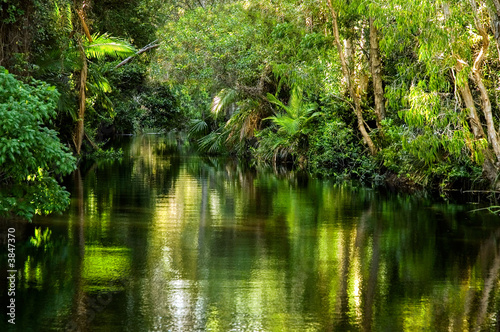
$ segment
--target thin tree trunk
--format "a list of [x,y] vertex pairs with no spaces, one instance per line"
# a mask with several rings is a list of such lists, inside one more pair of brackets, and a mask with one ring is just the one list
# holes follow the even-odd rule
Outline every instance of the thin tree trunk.
[[81,48],[81,55],[83,63],[82,69],[80,73],[80,78],[79,101],[79,107],[78,116],[73,139],[74,139],[75,148],[78,155],[80,154],[84,135],[84,121],[85,109],[86,95],[85,91],[87,78],[88,66],[86,57],[82,46],[80,44]]
[[[463,86],[458,88],[460,95],[461,95],[466,107],[469,111],[469,120],[475,139],[480,139],[485,137],[485,134],[475,106],[472,94],[467,80]],[[459,67],[456,69],[461,70],[461,68]]]
[[77,13],[79,17],[81,23],[85,34],[89,42],[91,42],[93,41],[88,27],[85,21],[83,13],[83,9],[81,10],[77,10]]
[[[463,87],[457,87],[463,99],[466,106],[469,110],[469,120],[475,139],[481,139],[486,137],[478,115],[475,107],[473,98],[467,80]],[[493,185],[493,190],[498,188],[497,182],[498,170],[495,164],[494,160],[496,159],[493,155],[492,151],[488,148],[486,148],[481,151],[485,158],[482,166],[483,168],[483,174]]]
[[[79,46],[82,63],[82,68],[80,74],[79,102],[79,107],[78,116],[73,139],[74,141],[76,152],[79,155],[81,151],[81,148],[84,136],[84,122],[86,95],[86,86],[88,71],[88,64],[87,60],[83,46],[80,41],[78,46]],[[82,5],[82,10],[76,10],[85,34],[89,42],[93,41],[88,27],[85,21],[84,16],[83,9],[85,5]]]
[[382,129],[381,125],[381,121],[385,118],[385,106],[384,93],[382,81],[382,66],[380,56],[378,36],[378,32],[376,27],[374,24],[374,18],[370,17],[369,21],[370,29],[370,66],[373,82],[374,95],[375,103],[375,109],[377,128]]
[[498,0],[492,0],[493,5],[493,9],[490,4],[488,7],[490,9],[490,13],[491,27],[494,34],[494,38],[496,42],[496,46],[498,55],[500,61],[500,1]]
[[357,95],[355,98],[355,112],[357,117],[358,127],[363,137],[365,142],[368,146],[372,155],[374,155],[378,152],[374,144],[365,128],[364,121],[360,104],[359,98]]
[[498,161],[500,161],[500,146],[498,140],[498,136],[494,126],[491,103],[488,95],[486,87],[485,87],[480,74],[478,71],[474,71],[474,75],[475,81],[479,89],[481,94],[481,98],[483,106],[483,113],[484,113],[487,126],[488,140],[491,145],[492,145],[493,151],[496,156]]
[[482,38],[481,48],[472,68],[472,76],[480,92],[483,112],[485,117],[487,128],[487,136],[497,160],[500,161],[500,145],[498,141],[498,136],[494,126],[491,102],[486,88],[484,85],[481,73],[481,68],[489,46],[489,41],[488,36],[477,14],[477,8],[475,0],[470,1],[472,7],[476,26],[477,29]]
[[98,145],[93,141],[91,137],[90,138],[86,131],[84,129],[84,136],[91,145],[97,152],[99,149]]
[[485,117],[487,128],[487,134],[488,140],[492,147],[493,151],[497,158],[497,161],[500,161],[500,145],[498,141],[498,136],[494,125],[491,102],[486,88],[484,85],[482,77],[480,70],[486,52],[489,45],[488,37],[483,29],[479,29],[483,39],[481,49],[477,57],[472,70],[473,77],[478,88],[480,92],[483,112]]
[[335,41],[338,51],[343,73],[347,83],[350,96],[354,103],[354,110],[357,118],[358,124],[358,128],[360,131],[366,144],[367,144],[372,155],[376,155],[377,150],[366,129],[364,123],[359,95],[356,94],[353,84],[353,79],[350,73],[349,68],[340,39],[337,20],[337,14],[334,9],[331,3],[331,0],[327,0],[332,16],[333,30]]

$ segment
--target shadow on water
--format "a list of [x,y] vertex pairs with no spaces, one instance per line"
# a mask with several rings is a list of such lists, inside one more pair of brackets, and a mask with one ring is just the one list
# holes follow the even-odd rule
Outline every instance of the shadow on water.
[[[431,201],[406,195],[382,195],[374,191],[333,184],[290,172],[273,172],[249,168],[233,160],[201,157],[184,152],[176,140],[151,135],[124,139],[120,144],[124,151],[124,159],[115,162],[87,165],[74,173],[66,185],[72,193],[72,205],[62,216],[36,218],[33,224],[15,225],[17,234],[16,253],[17,278],[16,301],[16,326],[8,324],[6,314],[0,322],[2,331],[422,331],[496,331],[500,325],[500,225],[498,217],[483,212],[469,213],[474,207],[467,205],[437,204]],[[2,250],[0,289],[7,290],[7,254]],[[2,242],[4,246],[8,223],[4,223]],[[4,305],[9,299],[4,290],[1,295]]]

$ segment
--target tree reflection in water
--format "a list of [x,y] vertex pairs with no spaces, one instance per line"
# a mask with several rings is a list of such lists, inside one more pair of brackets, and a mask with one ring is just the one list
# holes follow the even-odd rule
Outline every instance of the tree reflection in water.
[[416,330],[455,331],[493,330],[499,326],[500,296],[499,287],[500,251],[500,228],[495,216],[484,213],[470,214],[468,205],[436,204],[426,199],[400,195],[384,195],[374,191],[333,184],[291,172],[277,172],[248,168],[232,160],[207,159],[179,152],[177,144],[160,137],[144,135],[124,144],[125,156],[121,162],[96,165],[76,172],[68,185],[73,193],[72,207],[65,215],[35,219],[35,224],[52,229],[52,249],[44,253],[27,245],[20,253],[19,325],[24,330],[63,330],[72,325],[82,331],[276,331],[412,331]]

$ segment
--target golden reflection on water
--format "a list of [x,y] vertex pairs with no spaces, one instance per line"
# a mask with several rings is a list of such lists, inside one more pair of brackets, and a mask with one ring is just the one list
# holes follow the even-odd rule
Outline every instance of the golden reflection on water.
[[[150,136],[133,139],[122,165],[103,165],[92,167],[84,174],[75,173],[71,211],[66,216],[40,219],[40,223],[58,229],[64,240],[50,249],[51,261],[61,265],[57,269],[37,253],[29,254],[24,264],[21,286],[26,290],[40,289],[50,301],[54,287],[64,289],[52,311],[57,313],[40,317],[47,326],[75,322],[84,331],[374,331],[472,331],[498,328],[500,305],[500,228],[492,226],[490,215],[476,215],[473,228],[462,217],[465,207],[421,207],[420,203],[404,197],[378,198],[373,191],[355,190],[312,179],[301,182],[292,174],[281,176],[268,172],[246,170],[236,163],[175,154],[167,140]],[[92,308],[87,300],[105,296],[111,300],[99,310]],[[53,240],[58,237],[54,229]]]

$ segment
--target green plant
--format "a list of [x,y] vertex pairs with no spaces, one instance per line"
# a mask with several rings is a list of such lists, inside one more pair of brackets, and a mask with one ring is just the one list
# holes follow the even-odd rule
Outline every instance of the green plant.
[[265,113],[262,106],[263,103],[257,99],[249,97],[245,98],[233,89],[223,89],[212,98],[209,116],[205,119],[195,119],[190,122],[189,137],[197,139],[198,149],[203,152],[211,154],[220,154],[229,152],[243,155],[248,149],[249,142],[254,140],[254,134],[260,125]]
[[340,180],[349,179],[356,179],[366,184],[379,185],[383,181],[382,177],[378,175],[377,163],[365,153],[363,147],[351,128],[347,127],[343,122],[336,120],[330,120],[321,123],[311,137],[310,142],[310,148],[308,152],[309,168],[311,173],[326,177],[332,177]]
[[16,215],[30,220],[34,214],[45,214],[64,210],[69,203],[69,194],[57,183],[56,178],[62,175],[68,174],[75,169],[75,159],[69,152],[68,148],[61,143],[57,136],[57,132],[47,127],[56,114],[55,110],[58,96],[58,92],[53,88],[42,82],[33,80],[30,86],[19,81],[5,69],[0,67],[0,127],[0,214],[5,216]]
[[112,147],[106,150],[100,149],[96,151],[95,151],[88,156],[88,159],[94,160],[99,162],[100,161],[112,161],[117,160],[121,161],[123,157],[123,151],[121,148],[117,150],[116,150]]
[[296,87],[292,90],[288,105],[284,104],[275,96],[268,93],[267,96],[269,102],[278,106],[280,111],[274,113],[276,115],[263,119],[272,121],[275,130],[268,129],[257,134],[259,140],[257,149],[255,149],[255,154],[260,161],[271,162],[275,163],[279,160],[286,160],[290,157],[297,159],[301,164],[304,160],[308,145],[308,135],[311,131],[309,124],[312,120],[322,113],[316,112],[317,104],[305,104],[303,96],[303,92],[300,87]]
[[169,131],[175,129],[185,129],[186,118],[178,106],[169,86],[165,84],[163,84],[156,86],[151,86],[145,87],[144,91],[140,94],[138,99],[143,113],[138,117],[140,128],[152,128]]
[[[460,149],[454,153],[448,148],[442,146],[440,142],[443,138],[438,135],[432,135],[425,130],[420,130],[404,125],[399,125],[388,119],[383,122],[386,143],[386,147],[382,149],[378,158],[386,170],[415,185],[422,187],[437,187],[442,191],[453,187],[457,184],[463,185],[465,181],[475,180],[480,177],[481,167],[475,164],[473,156],[466,149],[463,154]],[[418,141],[422,146],[416,146]],[[408,142],[409,138],[413,141]]]

